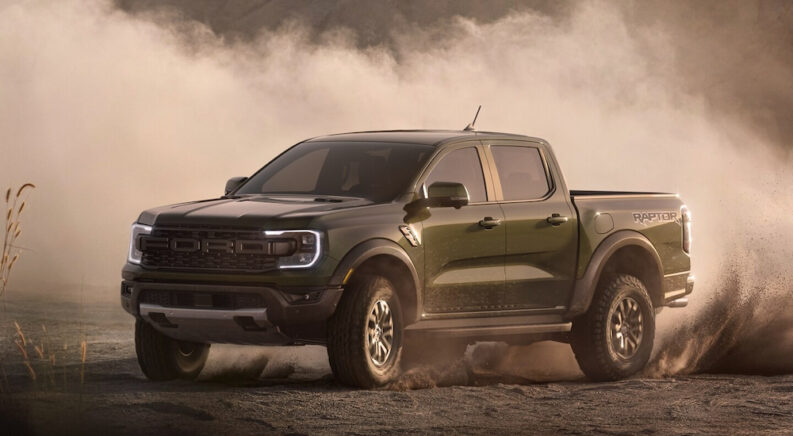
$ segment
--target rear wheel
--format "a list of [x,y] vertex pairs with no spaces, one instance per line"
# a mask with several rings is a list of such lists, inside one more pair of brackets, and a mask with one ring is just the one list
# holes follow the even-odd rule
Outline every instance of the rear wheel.
[[377,387],[395,379],[399,372],[399,365],[402,349],[402,326],[401,307],[392,283],[384,277],[377,275],[367,275],[354,279],[345,290],[338,307],[328,324],[328,353],[330,365],[335,376],[340,382],[348,385],[366,388]]
[[152,380],[159,381],[170,380],[179,378],[191,380],[196,378],[204,367],[209,351],[209,344],[204,344],[172,339],[164,335],[151,325],[143,320],[137,320],[135,334],[136,351],[140,368],[146,377]]
[[577,360],[582,370],[588,378],[597,381],[605,381],[622,379],[634,374],[644,368],[650,357],[653,346],[655,326],[654,310],[646,289],[640,280],[630,275],[616,275],[606,280],[596,292],[588,312],[574,320],[571,335],[571,344]]

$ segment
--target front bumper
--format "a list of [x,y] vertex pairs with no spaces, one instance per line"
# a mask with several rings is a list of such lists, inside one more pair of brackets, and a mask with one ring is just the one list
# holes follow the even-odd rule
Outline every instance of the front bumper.
[[[135,317],[150,323],[162,333],[174,339],[205,343],[224,343],[270,345],[313,343],[326,343],[325,325],[328,319],[335,311],[342,294],[342,287],[280,289],[269,286],[251,286],[210,284],[190,284],[126,280],[121,283],[121,302],[124,309]],[[220,308],[212,302],[229,301],[231,295],[257,296],[255,307],[238,307],[234,304],[226,304]],[[152,300],[147,297],[152,292],[162,296],[177,295],[180,297]]]

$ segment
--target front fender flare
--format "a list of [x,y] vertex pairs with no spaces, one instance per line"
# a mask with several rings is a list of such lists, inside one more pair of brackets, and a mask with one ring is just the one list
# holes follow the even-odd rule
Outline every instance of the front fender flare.
[[378,255],[387,255],[395,258],[405,265],[410,272],[412,283],[416,293],[414,297],[416,302],[416,320],[420,314],[422,305],[421,292],[422,287],[419,275],[411,258],[400,245],[388,239],[379,238],[368,240],[359,244],[354,247],[346,254],[337,267],[329,282],[330,286],[342,286],[346,277],[350,271],[358,267],[366,261]]

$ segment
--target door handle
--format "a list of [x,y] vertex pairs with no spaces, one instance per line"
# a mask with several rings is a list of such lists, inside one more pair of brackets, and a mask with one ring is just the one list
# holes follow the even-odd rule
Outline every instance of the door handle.
[[488,229],[492,228],[501,224],[501,219],[490,217],[486,217],[479,221],[479,225],[484,228]]
[[569,218],[566,216],[562,216],[558,213],[554,213],[549,217],[546,220],[548,223],[554,226],[558,226],[564,223],[568,222]]

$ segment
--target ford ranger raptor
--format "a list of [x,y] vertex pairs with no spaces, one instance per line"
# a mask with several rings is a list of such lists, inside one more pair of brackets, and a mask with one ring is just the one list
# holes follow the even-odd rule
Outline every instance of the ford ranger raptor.
[[136,354],[143,373],[151,380],[195,379],[203,368],[211,343],[266,345],[326,344],[331,369],[340,383],[369,389],[394,380],[411,361],[481,340],[523,344],[545,339],[569,343],[584,374],[592,380],[614,380],[630,376],[645,367],[653,347],[656,316],[663,307],[683,307],[694,284],[690,260],[691,216],[676,194],[596,191],[569,191],[549,144],[541,139],[519,135],[473,131],[381,131],[330,135],[303,141],[284,151],[252,176],[229,179],[222,197],[155,208],[142,212],[132,227],[128,258],[122,272],[121,297],[122,307],[135,317]]

